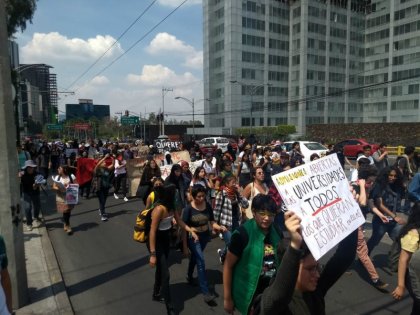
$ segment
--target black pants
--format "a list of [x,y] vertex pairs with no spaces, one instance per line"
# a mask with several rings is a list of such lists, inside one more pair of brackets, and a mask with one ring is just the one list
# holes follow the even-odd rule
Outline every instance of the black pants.
[[117,194],[118,194],[119,191],[121,187],[122,189],[122,193],[124,197],[126,196],[127,192],[127,175],[126,173],[124,174],[119,174],[115,176],[114,183],[114,193]]
[[159,294],[164,298],[167,305],[171,305],[171,301],[169,285],[170,279],[168,258],[169,254],[170,246],[170,237],[171,229],[163,231],[158,230],[156,234],[156,242],[155,246],[156,256],[156,269],[155,273],[154,294]]
[[104,215],[106,213],[105,208],[106,202],[108,195],[109,189],[107,188],[102,188],[96,191],[96,192],[99,202],[99,209],[101,213],[101,215]]

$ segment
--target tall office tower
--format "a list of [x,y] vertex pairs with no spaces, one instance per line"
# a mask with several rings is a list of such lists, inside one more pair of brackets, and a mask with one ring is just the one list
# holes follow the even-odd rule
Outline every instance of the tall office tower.
[[420,39],[420,24],[417,20],[420,13],[420,0],[384,0],[380,1],[360,0],[279,0],[231,1],[209,0],[203,1],[204,23],[204,95],[211,100],[205,104],[205,126],[208,133],[231,133],[237,127],[271,126],[282,124],[295,125],[299,134],[304,134],[308,124],[336,123],[420,121],[420,112],[418,104],[419,93],[420,61],[416,48]]
[[19,72],[22,84],[32,88],[21,89],[27,95],[22,95],[22,99],[25,100],[31,104],[37,104],[36,106],[42,113],[42,120],[40,121],[42,124],[51,123],[56,123],[58,119],[58,99],[56,78],[56,74],[49,73],[51,66],[44,64],[21,64],[19,67]]

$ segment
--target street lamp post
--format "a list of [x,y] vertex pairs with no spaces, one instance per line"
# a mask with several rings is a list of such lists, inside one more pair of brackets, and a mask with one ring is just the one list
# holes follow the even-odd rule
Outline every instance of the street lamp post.
[[259,88],[266,86],[271,86],[271,84],[269,83],[265,83],[254,86],[250,89],[250,87],[244,83],[240,82],[236,80],[231,80],[230,83],[234,84],[238,84],[241,86],[245,86],[248,91],[249,94],[251,99],[250,112],[250,123],[249,134],[251,134],[252,128],[252,122],[253,102],[253,98]]
[[165,133],[165,126],[164,122],[165,118],[164,101],[164,97],[166,93],[167,92],[171,91],[172,93],[173,89],[172,88],[168,88],[162,87],[162,119],[161,124],[162,126],[161,130],[161,134],[164,135]]
[[[181,99],[185,101],[191,105],[192,106],[193,122],[193,137],[195,141],[195,102],[193,97],[191,100],[190,100],[184,97],[178,96],[174,98],[177,99]],[[206,101],[210,101],[210,99],[201,99],[196,102],[198,102],[208,100]]]

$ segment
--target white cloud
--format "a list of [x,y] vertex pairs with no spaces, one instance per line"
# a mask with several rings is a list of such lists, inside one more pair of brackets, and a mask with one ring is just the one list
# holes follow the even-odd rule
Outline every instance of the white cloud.
[[189,72],[179,75],[169,68],[159,64],[157,65],[147,65],[143,66],[142,72],[140,75],[130,74],[127,77],[127,82],[132,85],[137,85],[139,84],[151,86],[159,86],[166,85],[164,86],[177,85],[183,84],[187,85],[198,80],[194,75]]
[[[69,38],[60,34],[57,32],[52,32],[47,34],[43,33],[34,33],[33,37],[21,50],[21,56],[25,63],[30,63],[45,62],[45,60],[54,61],[77,61],[86,62],[100,57],[112,44],[116,40],[111,36],[107,35],[103,36],[98,34],[95,38],[90,38],[86,40],[78,38]],[[110,57],[120,53],[123,51],[119,43],[115,44],[105,56],[106,57]]]
[[105,76],[98,76],[94,77],[91,81],[91,83],[98,86],[101,85],[106,85],[110,82],[108,78]]
[[[182,3],[184,1],[182,0],[161,0],[157,1],[163,6],[176,7]],[[192,5],[201,4],[202,2],[202,0],[190,0],[186,2],[185,5]]]
[[185,59],[184,66],[196,69],[201,69],[203,64],[203,51],[197,51],[193,46],[189,45],[182,41],[178,39],[173,35],[164,32],[162,33],[158,33],[146,49],[150,54],[155,55],[165,54],[169,53],[178,55]]

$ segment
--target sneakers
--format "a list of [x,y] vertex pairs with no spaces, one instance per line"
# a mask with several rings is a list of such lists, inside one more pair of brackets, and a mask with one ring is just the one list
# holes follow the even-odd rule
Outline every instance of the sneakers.
[[372,279],[373,285],[376,289],[377,289],[382,292],[387,292],[386,288],[388,287],[388,284],[384,282],[380,279],[375,280],[377,281],[373,280]]
[[73,233],[71,226],[67,226],[67,230],[66,231],[68,235],[72,235]]
[[28,231],[32,231],[33,230],[33,226],[32,225],[28,225],[26,226],[27,230]]
[[203,297],[205,302],[208,303],[212,302],[216,297],[216,296],[210,293],[206,293],[208,294],[204,294]]
[[107,214],[103,214],[102,216],[101,214],[101,221],[108,221],[108,217]]
[[218,249],[217,252],[219,256],[219,260],[221,264],[223,264],[225,259],[225,254],[224,250],[220,249]]
[[119,198],[119,197],[115,192],[114,194],[114,198],[118,200]]
[[123,200],[126,202],[128,202],[129,199],[126,197],[125,196]]
[[219,237],[222,241],[223,239],[223,233],[219,233]]
[[32,224],[33,228],[37,228],[41,225],[41,221],[38,219],[34,219],[33,223]]

